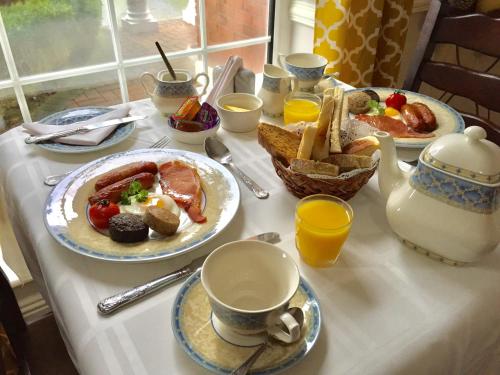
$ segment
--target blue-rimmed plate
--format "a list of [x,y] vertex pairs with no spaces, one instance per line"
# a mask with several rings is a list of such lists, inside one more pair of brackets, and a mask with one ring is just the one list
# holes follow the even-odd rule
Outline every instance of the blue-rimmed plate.
[[[236,181],[232,174],[222,165],[205,156],[191,152],[172,149],[140,149],[107,156],[91,162],[77,169],[63,179],[52,191],[46,201],[44,216],[47,229],[60,244],[77,253],[97,259],[121,262],[146,262],[169,258],[191,251],[202,245],[217,235],[230,223],[237,211],[240,199],[240,192]],[[172,160],[181,160],[196,168],[201,179],[203,210],[203,215],[207,217],[207,222],[202,224],[193,223],[181,208],[181,225],[175,235],[163,238],[159,237],[132,244],[113,242],[110,237],[94,229],[87,220],[88,197],[95,192],[94,185],[99,176],[113,169],[133,162],[150,161],[160,164]]]
[[[104,149],[115,145],[121,142],[131,135],[135,128],[135,122],[131,122],[119,126],[107,137],[100,144],[91,146],[66,144],[49,141],[41,143],[37,143],[37,146],[49,151],[61,153],[86,153]],[[113,110],[112,108],[104,107],[82,107],[69,109],[49,115],[38,122],[45,124],[58,125],[66,125],[81,121],[85,121]]]
[[[420,102],[428,106],[433,112],[436,118],[437,128],[433,133],[434,137],[424,138],[393,138],[397,147],[408,148],[423,148],[441,136],[452,133],[463,133],[465,125],[462,116],[455,110],[446,104],[438,100],[423,94],[413,92],[404,90],[398,90],[403,92],[407,98],[407,103]],[[346,90],[346,93],[350,93],[369,89],[375,91],[379,96],[381,105],[385,108],[385,101],[388,96],[394,93],[395,89],[391,88],[371,87],[367,88],[363,88],[350,90]]]
[[[198,271],[189,278],[181,288],[176,297],[172,310],[172,329],[178,342],[192,360],[201,366],[218,374],[228,374],[240,365],[255,351],[255,347],[243,347],[234,345],[225,341],[216,334],[211,323],[211,310],[207,295],[200,281],[200,272]],[[290,302],[290,307],[297,306],[303,309],[305,316],[302,337],[298,342],[287,345],[276,344],[267,349],[252,367],[252,374],[265,375],[274,374],[285,370],[295,365],[308,354],[316,342],[320,332],[321,320],[319,302],[313,290],[305,280],[301,278],[299,289]]]

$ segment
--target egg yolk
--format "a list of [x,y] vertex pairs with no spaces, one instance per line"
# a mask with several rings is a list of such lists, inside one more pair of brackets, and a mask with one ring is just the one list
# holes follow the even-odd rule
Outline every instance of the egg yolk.
[[387,116],[391,116],[390,117],[399,115],[401,113],[396,109],[391,107],[387,107],[386,109],[385,107],[385,112],[383,113]]

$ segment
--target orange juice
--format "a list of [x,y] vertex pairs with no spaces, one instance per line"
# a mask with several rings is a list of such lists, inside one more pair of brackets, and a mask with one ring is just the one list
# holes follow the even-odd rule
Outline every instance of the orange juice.
[[298,98],[292,99],[285,101],[284,110],[284,124],[295,123],[301,121],[313,122],[317,120],[320,112],[320,104],[314,101],[308,99]]
[[332,196],[324,195],[314,195],[303,199],[298,204],[296,210],[296,245],[302,259],[307,263],[313,266],[320,267],[332,265],[337,259],[340,253],[341,248],[349,233],[353,216],[352,209],[347,203],[340,199]]

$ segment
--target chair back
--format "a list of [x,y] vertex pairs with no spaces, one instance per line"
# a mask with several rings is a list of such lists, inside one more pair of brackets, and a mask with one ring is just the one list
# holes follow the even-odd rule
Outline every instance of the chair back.
[[[16,356],[17,361],[19,366],[20,374],[29,374],[29,368],[26,361],[25,352],[25,337],[27,330],[26,324],[22,315],[14,293],[6,276],[2,269],[0,267],[0,322],[1,322]],[[4,366],[0,364],[0,369],[5,370]],[[2,361],[1,356],[0,361]]]
[[[487,131],[488,139],[500,145],[500,121],[494,123],[491,119],[491,111],[498,112],[500,117],[500,77],[490,73],[499,62],[500,54],[500,17],[477,13],[473,14],[450,15],[450,8],[437,0],[432,0],[417,46],[412,65],[403,85],[405,89],[418,92],[424,82],[444,92],[437,98],[448,104],[455,96],[467,98],[473,101],[475,105],[475,111],[471,113],[462,113],[467,126],[476,125],[481,126]],[[490,57],[491,61],[487,67],[481,71],[463,65],[460,51],[461,47]],[[439,44],[451,44],[455,46],[455,56],[456,64],[432,61],[434,51]]]

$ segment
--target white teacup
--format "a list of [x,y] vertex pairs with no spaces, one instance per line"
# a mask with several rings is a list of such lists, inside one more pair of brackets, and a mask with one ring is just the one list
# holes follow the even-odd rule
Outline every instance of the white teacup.
[[299,90],[304,91],[312,91],[317,83],[321,80],[326,66],[328,62],[327,59],[319,55],[311,53],[295,53],[286,56],[281,53],[278,57],[278,62],[282,67],[298,78],[299,82]]
[[[259,241],[236,241],[224,245],[215,250],[208,256],[203,265],[201,275],[201,282],[208,295],[213,312],[219,321],[239,334],[244,335],[252,335],[272,330],[273,336],[285,342],[293,342],[300,337],[300,327],[292,315],[286,312],[290,300],[298,289],[300,278],[298,267],[288,254],[276,246]],[[287,332],[281,329],[277,334],[276,327],[285,325]]]

